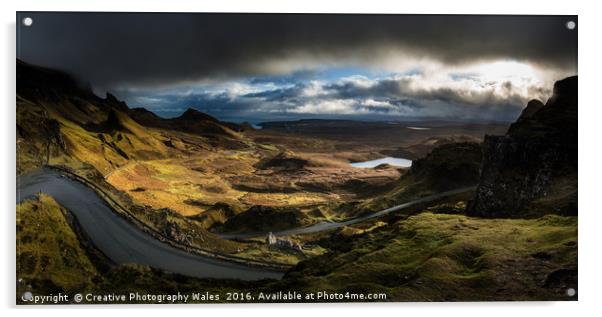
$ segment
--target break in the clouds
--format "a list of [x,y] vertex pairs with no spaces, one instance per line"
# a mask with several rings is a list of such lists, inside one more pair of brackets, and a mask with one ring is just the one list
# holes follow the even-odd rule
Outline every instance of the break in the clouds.
[[[176,116],[190,106],[227,120],[242,121],[280,120],[290,118],[313,117],[371,119],[430,119],[489,120],[512,121],[528,101],[534,98],[545,100],[550,94],[550,84],[538,79],[531,67],[513,62],[499,62],[480,67],[490,68],[486,74],[476,73],[474,68],[447,70],[443,69],[432,74],[415,71],[403,74],[397,73],[376,76],[368,74],[334,77],[330,74],[315,74],[310,78],[297,79],[293,77],[279,78],[275,77],[228,81],[217,84],[202,84],[162,90],[122,90],[117,93],[128,100],[132,106],[147,108],[165,116]],[[491,78],[493,68],[497,70],[499,78]],[[337,70],[333,72],[350,73]]]
[[32,13],[19,13],[19,18],[30,15],[36,22],[30,27],[19,26],[18,57],[28,62],[63,69],[91,82],[97,91],[111,90],[134,106],[142,106],[165,116],[175,116],[191,106],[226,120],[243,121],[283,120],[305,117],[326,117],[372,119],[436,118],[480,120],[513,120],[530,98],[546,99],[554,81],[576,73],[577,31],[565,28],[568,20],[578,21],[575,16],[465,16],[443,15],[318,15],[296,14],[204,14]]

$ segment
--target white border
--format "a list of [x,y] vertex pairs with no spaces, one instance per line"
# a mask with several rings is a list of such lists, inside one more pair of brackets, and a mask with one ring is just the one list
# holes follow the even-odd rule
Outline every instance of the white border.
[[[58,0],[50,1],[38,0],[4,1],[0,2],[2,21],[1,61],[3,73],[1,77],[1,132],[4,151],[1,156],[2,167],[0,196],[4,206],[2,224],[2,270],[3,276],[0,297],[3,309],[10,309],[9,314],[32,316],[45,315],[78,316],[82,314],[98,316],[114,312],[82,310],[91,306],[71,306],[67,309],[52,307],[48,309],[14,309],[15,269],[14,217],[15,187],[15,11],[80,11],[217,12],[295,12],[348,13],[419,13],[442,14],[579,14],[579,91],[579,171],[580,202],[579,247],[579,302],[519,303],[403,303],[381,304],[302,304],[266,305],[247,304],[243,305],[135,306],[105,306],[96,308],[115,309],[124,314],[142,314],[137,311],[142,310],[144,315],[163,316],[170,313],[164,309],[177,309],[176,313],[201,314],[221,314],[243,316],[264,316],[268,314],[305,317],[319,313],[356,316],[373,316],[389,314],[401,314],[409,316],[505,316],[534,314],[550,316],[592,315],[601,311],[597,307],[601,293],[598,289],[601,283],[599,266],[602,258],[599,245],[602,222],[602,212],[597,185],[601,175],[598,165],[602,134],[599,128],[602,117],[601,71],[600,60],[602,54],[599,41],[602,16],[596,1],[567,0],[559,1],[552,0],[542,1],[506,0],[497,2],[460,0],[444,1],[390,1],[380,0],[360,1],[352,0],[330,1],[246,0],[198,2],[191,0],[152,0],[138,1],[116,0],[94,1]],[[183,312],[189,309],[201,309],[196,312]]]

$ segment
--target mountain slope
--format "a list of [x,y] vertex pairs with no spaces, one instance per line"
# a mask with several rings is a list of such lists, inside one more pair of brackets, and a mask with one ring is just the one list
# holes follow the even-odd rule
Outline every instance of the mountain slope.
[[577,218],[551,215],[536,219],[482,219],[463,216],[423,212],[403,220],[394,221],[379,229],[357,236],[346,238],[339,235],[330,239],[330,252],[300,263],[286,274],[283,280],[275,285],[274,289],[316,290],[345,293],[386,293],[388,301],[475,301],[498,300],[577,300],[565,295],[568,287],[577,288]]
[[[17,170],[19,174],[46,164],[59,164],[77,168],[84,166],[90,166],[105,174],[132,161],[178,157],[190,153],[190,149],[213,147],[242,147],[245,143],[241,141],[241,136],[230,127],[209,116],[194,110],[187,111],[182,117],[174,119],[163,119],[147,111],[138,109],[130,110],[125,103],[108,94],[104,99],[95,95],[90,88],[80,83],[66,73],[36,66],[17,60]],[[187,137],[174,132],[156,129],[176,127],[180,130],[192,133],[185,144],[179,139]]]
[[231,149],[237,149],[249,147],[244,141],[244,137],[238,132],[242,131],[242,127],[238,125],[231,123],[222,122],[209,115],[192,108],[188,108],[181,116],[174,118],[164,119],[145,109],[141,108],[134,108],[129,113],[133,120],[145,126],[170,131],[178,131],[190,134],[206,137],[206,142],[213,146]]
[[126,115],[130,111],[125,104],[108,93],[105,100],[94,95],[90,89],[82,85],[65,73],[35,66],[17,61],[17,169],[19,173],[47,164],[61,164],[76,167],[87,164],[104,173],[124,164],[131,159],[143,159],[164,157],[174,151],[164,145],[160,135],[141,126]]

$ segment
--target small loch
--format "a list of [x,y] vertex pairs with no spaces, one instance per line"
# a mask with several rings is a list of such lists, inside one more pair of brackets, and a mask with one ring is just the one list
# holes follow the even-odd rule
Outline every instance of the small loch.
[[404,167],[411,167],[413,161],[406,159],[402,158],[388,157],[367,161],[351,163],[350,165],[354,167],[361,168],[373,168],[379,165],[384,164],[388,164],[393,166]]

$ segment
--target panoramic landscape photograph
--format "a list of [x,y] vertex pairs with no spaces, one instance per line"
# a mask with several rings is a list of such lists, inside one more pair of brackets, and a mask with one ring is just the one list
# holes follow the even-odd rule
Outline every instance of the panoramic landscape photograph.
[[405,302],[505,301],[576,301],[578,297],[578,195],[577,16],[461,15],[17,12],[16,97],[16,304],[62,304]]

